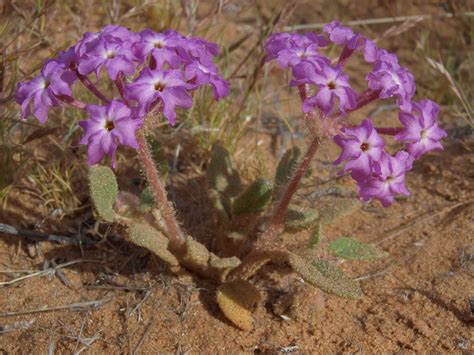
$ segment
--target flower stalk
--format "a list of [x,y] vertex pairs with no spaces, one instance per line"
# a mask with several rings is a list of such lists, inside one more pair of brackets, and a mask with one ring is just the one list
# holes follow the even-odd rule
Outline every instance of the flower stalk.
[[84,84],[84,86],[88,89],[97,97],[105,103],[109,103],[111,101],[94,85],[86,75],[84,75],[80,74],[76,69],[75,73],[80,81]]
[[260,240],[265,244],[270,243],[282,232],[287,211],[292,198],[298,188],[302,178],[306,173],[309,167],[311,161],[314,157],[320,145],[320,137],[315,137],[312,141],[294,173],[274,211],[273,215],[265,232],[260,236]]
[[148,183],[152,191],[156,204],[160,210],[168,232],[168,236],[172,248],[178,248],[184,244],[185,238],[183,233],[176,219],[174,209],[167,197],[167,194],[164,186],[160,179],[154,162],[152,156],[149,145],[146,139],[146,127],[142,127],[137,133],[137,140],[139,144],[138,153],[147,178]]

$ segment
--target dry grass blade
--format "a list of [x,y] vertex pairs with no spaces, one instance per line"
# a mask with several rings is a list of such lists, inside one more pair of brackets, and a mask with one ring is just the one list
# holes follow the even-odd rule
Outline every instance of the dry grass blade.
[[466,205],[471,205],[474,201],[469,201],[458,203],[441,209],[437,211],[435,210],[431,210],[419,215],[407,222],[397,227],[390,231],[386,237],[371,245],[376,246],[386,242],[398,236],[410,228],[415,226],[426,222],[442,214],[447,213],[460,207]]
[[36,320],[34,317],[33,319],[26,321],[20,321],[8,324],[0,325],[0,335],[11,332],[19,330],[23,330],[28,329],[33,325]]
[[66,305],[51,307],[46,306],[39,308],[30,310],[26,310],[17,312],[12,312],[0,313],[0,317],[10,317],[29,314],[40,313],[61,311],[68,310],[72,310],[74,311],[86,309],[90,307],[96,308],[113,299],[112,297],[99,300],[89,301],[74,303]]
[[426,19],[426,17],[419,15],[421,16],[415,16],[408,19],[401,24],[399,25],[395,25],[391,27],[383,33],[380,37],[375,40],[377,43],[377,41],[391,37],[397,36],[409,30],[415,26],[420,22]]
[[472,108],[468,100],[454,80],[451,75],[443,64],[443,63],[434,60],[428,57],[424,57],[432,67],[441,74],[448,80],[450,87],[453,92],[458,98],[462,104],[469,118],[470,127],[474,127],[474,113]]
[[4,282],[0,282],[0,287],[5,286],[9,286],[18,282],[35,277],[44,276],[55,272],[59,269],[76,264],[81,263],[89,262],[92,263],[103,263],[103,261],[99,260],[92,260],[78,259],[80,260],[75,260],[55,266],[55,267],[44,270],[39,271]]
[[150,331],[152,327],[155,323],[155,319],[153,316],[152,318],[147,325],[139,341],[132,354],[134,355],[138,354],[139,349],[143,344]]
[[0,233],[12,235],[22,236],[32,240],[39,241],[47,241],[61,243],[68,243],[77,245],[84,244],[92,244],[95,242],[88,237],[79,236],[79,238],[75,238],[66,236],[37,232],[23,229],[18,229],[8,224],[0,223]]
[[[428,19],[435,18],[451,18],[455,16],[451,13],[443,13],[441,14],[436,14],[405,16],[401,16],[387,17],[367,19],[359,20],[347,21],[343,21],[343,24],[347,26],[372,25],[387,24],[401,22],[412,21],[418,18]],[[320,29],[324,27],[327,23],[316,23],[312,24],[308,24],[288,26],[284,27],[284,31],[292,31],[314,29]],[[456,14],[456,16],[463,16],[470,17],[474,16],[474,11],[467,11],[462,13]]]

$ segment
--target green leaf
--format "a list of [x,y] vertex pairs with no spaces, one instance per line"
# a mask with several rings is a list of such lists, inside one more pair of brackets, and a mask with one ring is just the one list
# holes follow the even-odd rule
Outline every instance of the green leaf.
[[311,263],[299,256],[291,253],[288,257],[288,261],[294,271],[298,273],[304,280],[326,292],[341,297],[354,299],[358,299],[363,295],[358,284],[340,270],[333,265],[324,260],[316,259]]
[[89,170],[89,181],[91,197],[97,212],[101,218],[110,223],[114,222],[115,218],[115,212],[113,207],[118,194],[118,185],[113,171],[109,168],[105,166],[91,166]]
[[296,205],[290,205],[287,211],[285,222],[285,230],[291,232],[297,232],[306,229],[311,228],[315,223],[318,217],[318,212],[312,209],[300,207]]
[[213,189],[228,196],[228,197],[235,196],[240,192],[241,188],[240,176],[228,151],[222,146],[217,143],[213,145],[210,164],[207,169],[207,179],[209,188]]
[[243,260],[241,265],[231,272],[230,278],[247,279],[256,273],[261,267],[269,262],[280,263],[286,263],[307,282],[327,293],[346,298],[355,299],[359,299],[362,294],[358,284],[335,266],[323,260],[317,259],[311,262],[300,256],[281,249],[277,250],[267,250],[256,250],[252,252]]
[[309,247],[313,249],[315,249],[319,247],[321,242],[322,236],[322,231],[323,227],[322,224],[319,223],[318,222],[311,233],[311,235],[309,243]]
[[374,259],[386,257],[388,253],[366,244],[357,241],[351,238],[347,237],[341,237],[330,243],[329,248],[332,253],[336,256],[346,259],[351,260],[357,260]]
[[153,195],[151,188],[148,185],[142,192],[140,198],[140,203],[138,207],[138,210],[143,213],[145,213],[149,212],[155,208],[155,203]]
[[296,145],[286,151],[281,158],[279,162],[276,170],[275,179],[275,188],[277,189],[281,187],[286,185],[290,180],[298,164],[299,159],[301,155],[301,151]]
[[133,243],[137,245],[145,248],[149,250],[173,267],[178,267],[179,265],[178,259],[168,250],[169,241],[165,235],[156,229],[149,225],[145,223],[135,223],[128,227],[128,233],[130,238]]
[[160,143],[156,138],[150,135],[147,135],[146,138],[149,145],[154,162],[160,176],[162,176],[165,180],[169,170],[169,166],[167,156]]
[[319,288],[324,292],[341,297],[353,299],[359,299],[361,296],[361,291],[358,284],[335,266],[327,261],[316,259],[312,263],[295,254],[290,253],[288,256],[288,261],[293,270],[299,274],[307,282]]
[[273,189],[273,185],[270,181],[263,179],[257,179],[238,197],[233,201],[232,208],[233,213],[237,214],[248,213],[255,213],[263,211],[270,201],[272,196]]
[[318,259],[314,259],[312,263],[313,267],[324,277],[318,281],[321,283],[317,286],[325,292],[333,294],[340,297],[358,299],[362,297],[362,292],[358,283],[354,281],[342,271],[332,264],[324,260]]

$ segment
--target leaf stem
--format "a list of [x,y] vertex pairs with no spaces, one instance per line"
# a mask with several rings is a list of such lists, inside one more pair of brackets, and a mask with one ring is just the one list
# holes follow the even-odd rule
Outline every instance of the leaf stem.
[[106,103],[109,103],[111,100],[106,97],[90,80],[87,76],[80,74],[76,69],[76,74],[79,79],[84,85],[87,89],[88,89],[97,97],[101,100]]
[[174,209],[167,197],[167,194],[158,174],[155,164],[153,160],[149,145],[146,139],[145,126],[137,132],[137,139],[140,147],[138,151],[141,163],[145,171],[146,176],[154,197],[156,203],[160,210],[168,232],[168,237],[170,241],[172,248],[178,248],[184,244],[185,238],[183,233],[176,219]]

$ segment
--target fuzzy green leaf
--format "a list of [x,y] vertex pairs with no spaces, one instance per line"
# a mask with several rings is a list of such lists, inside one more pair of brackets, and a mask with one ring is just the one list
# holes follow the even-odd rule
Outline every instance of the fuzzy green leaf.
[[114,222],[115,218],[115,213],[113,207],[118,194],[118,185],[113,171],[109,168],[105,166],[91,166],[89,170],[89,181],[91,197],[97,212],[101,218],[110,223]]
[[353,299],[359,299],[361,296],[361,291],[357,283],[355,282],[335,266],[325,261],[316,258],[312,263],[297,255],[290,253],[288,256],[288,261],[293,270],[299,274],[307,282],[319,288],[325,292],[331,294],[341,297]]
[[142,192],[140,198],[140,203],[138,207],[138,210],[143,213],[145,213],[149,212],[155,208],[155,203],[153,195],[151,188],[148,185]]
[[179,266],[179,263],[177,259],[168,249],[169,240],[159,231],[151,226],[147,224],[143,223],[134,223],[133,225],[129,226],[128,230],[129,236],[132,242],[137,245],[145,248],[149,250],[173,267]]
[[298,164],[299,159],[301,155],[301,151],[296,145],[286,151],[281,158],[279,162],[276,170],[275,179],[275,188],[278,189],[278,188],[286,185],[290,180]]
[[218,144],[214,144],[212,151],[211,160],[207,170],[207,179],[209,188],[213,189],[228,196],[228,197],[235,196],[240,192],[241,188],[240,176],[228,151],[222,146]]
[[311,233],[311,235],[309,243],[309,247],[313,249],[314,249],[318,248],[321,242],[322,236],[323,231],[322,233],[323,228],[322,224],[318,223],[317,223]]
[[311,228],[315,223],[318,217],[318,212],[312,209],[300,207],[296,205],[290,205],[287,211],[285,222],[285,230],[289,232],[296,232],[301,231],[305,229]]
[[366,244],[357,241],[351,238],[347,237],[341,237],[330,243],[329,248],[332,253],[336,256],[346,259],[351,260],[359,260],[374,259],[386,257],[388,253],[376,248]]
[[248,213],[255,213],[263,211],[268,204],[270,202],[273,190],[273,185],[270,181],[263,179],[257,179],[238,197],[233,201],[232,208],[233,213],[237,214]]

